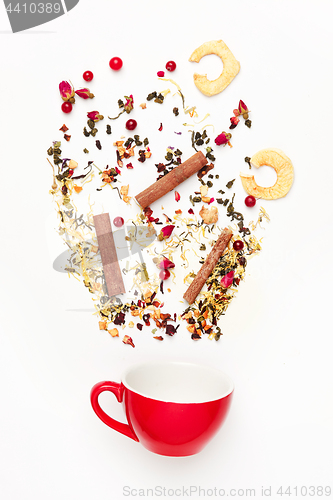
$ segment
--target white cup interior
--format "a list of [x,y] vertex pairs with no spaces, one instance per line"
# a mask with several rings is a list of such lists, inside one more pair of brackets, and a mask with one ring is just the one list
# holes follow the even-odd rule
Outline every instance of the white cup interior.
[[132,367],[123,375],[122,380],[123,384],[129,389],[148,398],[169,402],[182,403],[201,403],[220,399],[230,394],[233,390],[233,383],[227,375],[212,367],[189,363],[177,362],[160,362],[158,363],[146,363]]

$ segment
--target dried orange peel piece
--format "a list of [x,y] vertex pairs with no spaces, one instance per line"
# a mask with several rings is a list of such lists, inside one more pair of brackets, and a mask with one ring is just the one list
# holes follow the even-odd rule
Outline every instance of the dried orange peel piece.
[[286,156],[284,152],[278,149],[269,148],[258,151],[250,160],[251,165],[258,168],[264,165],[272,167],[275,171],[277,175],[277,179],[274,185],[269,187],[263,187],[258,185],[255,180],[253,175],[250,176],[242,174],[240,175],[243,187],[248,194],[255,197],[269,200],[284,197],[289,191],[293,182],[294,176],[294,170],[291,160]]
[[207,55],[214,54],[220,57],[223,63],[223,70],[220,76],[214,80],[208,80],[206,75],[202,75],[195,73],[193,76],[196,87],[204,94],[208,96],[212,96],[221,92],[228,86],[238,73],[240,69],[240,64],[236,59],[226,44],[221,40],[215,41],[205,42],[193,52],[189,59],[192,62],[199,62],[203,56]]

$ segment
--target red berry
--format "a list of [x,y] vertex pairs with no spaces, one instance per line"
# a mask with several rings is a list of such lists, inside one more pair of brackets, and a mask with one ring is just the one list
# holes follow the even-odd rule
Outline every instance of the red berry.
[[244,242],[241,240],[236,240],[233,244],[233,249],[238,252],[242,250],[244,247]]
[[93,74],[91,71],[87,71],[83,73],[83,79],[88,82],[92,80],[94,75]]
[[73,169],[69,169],[68,173],[70,177],[71,176],[72,176],[74,172],[74,170]]
[[166,65],[166,69],[171,72],[175,70],[176,68],[176,63],[173,61],[168,61]]
[[126,129],[131,131],[135,129],[137,127],[137,123],[136,120],[132,119],[129,119],[126,123],[125,125]]
[[254,196],[250,195],[245,198],[245,204],[247,207],[251,207],[255,206],[256,202],[256,198]]
[[116,71],[120,70],[121,69],[123,65],[123,60],[118,57],[113,57],[109,62],[109,64],[110,68]]
[[124,219],[121,217],[117,217],[113,220],[113,224],[117,227],[119,227],[123,226],[124,222]]
[[66,101],[62,104],[61,108],[64,113],[70,113],[72,110],[72,105],[71,103]]
[[165,280],[169,278],[170,276],[170,270],[169,272],[166,268],[165,270],[161,270],[159,274],[159,276],[161,280]]

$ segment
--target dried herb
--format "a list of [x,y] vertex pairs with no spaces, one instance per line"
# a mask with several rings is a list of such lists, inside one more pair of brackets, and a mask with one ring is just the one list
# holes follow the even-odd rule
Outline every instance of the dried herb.
[[96,146],[100,151],[102,148],[101,144],[99,140],[96,140]]
[[160,93],[155,97],[154,102],[159,103],[161,103],[162,104],[164,100],[164,98],[163,94]]
[[177,116],[179,115],[179,111],[177,107],[174,107],[173,110],[174,115]]
[[249,157],[245,157],[244,160],[247,164],[248,163],[250,170],[251,168],[251,158]]
[[87,122],[88,126],[90,129],[94,129],[95,127],[95,122],[91,119],[90,118]]
[[157,92],[155,91],[151,93],[147,96],[146,100],[149,101],[157,97]]
[[88,152],[90,151],[85,148],[83,150],[83,152],[86,154],[90,153]]
[[234,179],[230,181],[226,184],[226,187],[229,189],[233,186],[235,179]]
[[96,134],[97,134],[98,130],[97,128],[93,128],[90,132],[90,133],[94,138]]
[[209,160],[214,161],[217,159],[215,157],[210,151],[206,153],[206,156]]
[[249,128],[251,128],[252,123],[250,119],[248,119],[245,121],[245,125]]
[[87,127],[84,127],[83,132],[83,134],[87,137],[91,136],[90,135],[90,131],[88,132],[86,128]]
[[111,131],[111,127],[108,123],[106,126],[106,132],[109,136],[112,132]]

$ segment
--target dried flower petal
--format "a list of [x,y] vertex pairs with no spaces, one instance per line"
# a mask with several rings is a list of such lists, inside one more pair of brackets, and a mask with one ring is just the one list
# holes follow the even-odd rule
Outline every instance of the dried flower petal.
[[65,102],[68,101],[73,102],[71,103],[75,102],[75,97],[74,99],[75,92],[71,85],[66,81],[62,81],[59,85],[59,89],[61,97]]
[[239,102],[239,107],[238,107],[240,114],[242,114],[243,117],[246,121],[249,117],[248,112],[249,111],[247,107],[243,101],[241,99]]
[[157,267],[161,269],[170,269],[175,267],[175,264],[173,262],[166,258],[164,258],[158,263]]
[[88,88],[84,88],[76,91],[75,92],[78,96],[84,99],[90,99],[94,98],[94,94],[91,93]]
[[244,114],[243,113],[248,111],[248,109],[244,102],[241,100],[240,99],[238,109],[240,114]]
[[59,130],[65,133],[65,132],[69,130],[67,126],[64,124],[63,125]]
[[173,336],[176,332],[179,327],[179,324],[175,329],[174,325],[168,324],[167,324],[165,333],[168,335]]
[[104,116],[99,114],[99,112],[97,111],[90,111],[92,112],[88,112],[87,115],[88,119],[93,120],[91,121],[97,122],[104,119]]
[[221,285],[224,287],[222,288],[227,288],[231,286],[233,282],[235,272],[233,271],[231,271],[225,275],[221,280]]
[[224,145],[228,143],[228,142],[232,136],[230,133],[223,132],[215,138],[215,141],[216,145]]
[[236,117],[232,117],[230,118],[231,124],[232,125],[228,128],[232,129],[236,127],[240,120],[239,118],[235,116]]
[[134,101],[132,93],[130,96],[124,96],[126,100],[124,107],[126,113],[130,113],[130,112],[133,108]]
[[76,193],[77,193],[81,192],[83,188],[79,186],[75,185],[73,187]]
[[122,342],[125,344],[129,344],[130,345],[134,348],[135,346],[131,337],[126,335],[123,338]]
[[177,203],[180,199],[181,198],[179,193],[176,191],[175,192],[175,199]]
[[237,117],[241,114],[240,113],[238,109],[234,109],[233,112],[236,118]]
[[172,233],[175,226],[173,225],[168,225],[162,228],[160,233],[158,237],[159,241],[161,241],[170,237]]
[[189,215],[190,214],[194,214],[194,212],[192,208],[188,210]]

